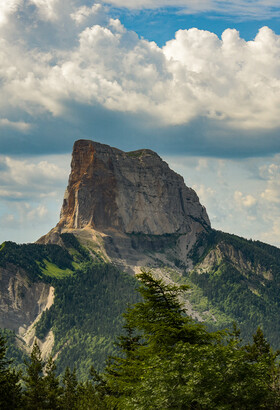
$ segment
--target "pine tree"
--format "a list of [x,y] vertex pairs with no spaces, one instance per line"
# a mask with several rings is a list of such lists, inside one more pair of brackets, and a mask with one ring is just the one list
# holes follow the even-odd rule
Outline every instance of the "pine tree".
[[4,410],[17,409],[22,408],[22,393],[19,381],[20,381],[20,374],[9,368],[11,362],[6,359],[6,345],[5,340],[0,334],[0,409]]
[[279,367],[276,363],[277,353],[273,353],[269,345],[265,340],[260,330],[258,330],[251,345],[242,346],[238,330],[234,329],[233,334],[227,331],[217,332],[209,332],[205,327],[187,316],[178,298],[179,294],[186,288],[166,285],[160,280],[156,280],[150,273],[144,272],[138,277],[141,281],[140,292],[144,300],[135,305],[125,314],[127,335],[120,338],[119,345],[121,352],[119,356],[113,358],[106,368],[104,378],[108,394],[104,399],[109,408],[126,409],[224,409],[280,409],[280,396],[277,387],[279,383]]
[[63,382],[64,386],[62,398],[62,408],[66,410],[72,410],[77,408],[76,403],[77,405],[78,397],[78,383],[76,375],[76,369],[75,369],[71,372],[70,368],[68,367],[67,367],[64,374],[63,378]]
[[27,368],[26,370],[27,374],[24,379],[26,387],[26,390],[24,394],[26,405],[28,409],[40,410],[46,408],[46,402],[47,394],[44,381],[43,368],[44,370],[44,363],[41,357],[40,349],[36,341],[32,350],[29,363],[26,363]]
[[[124,315],[126,322],[125,328],[128,334],[119,338],[119,346],[122,352],[119,357],[114,357],[111,362],[106,368],[106,378],[109,387],[113,393],[111,397],[107,398],[111,405],[116,405],[120,408],[130,405],[130,400],[135,401],[139,395],[140,391],[146,391],[141,382],[147,379],[148,389],[151,384],[148,379],[153,379],[154,367],[160,368],[160,363],[172,361],[176,347],[179,343],[207,346],[220,336],[206,331],[205,326],[196,323],[186,315],[177,297],[186,290],[187,286],[171,286],[166,284],[161,280],[157,280],[148,272],[143,271],[138,277],[142,283],[138,289],[144,300],[131,307]],[[159,379],[153,387],[160,386]],[[152,396],[148,390],[147,399]],[[179,384],[177,377],[174,384]],[[144,407],[149,403],[144,401]],[[173,371],[178,373],[179,368]],[[165,368],[160,370],[164,372]]]
[[61,408],[60,405],[61,401],[62,389],[59,384],[59,380],[55,373],[56,367],[56,366],[52,358],[53,357],[50,357],[47,362],[45,366],[45,375],[43,380],[46,393],[46,408],[50,409],[51,410],[56,410]]

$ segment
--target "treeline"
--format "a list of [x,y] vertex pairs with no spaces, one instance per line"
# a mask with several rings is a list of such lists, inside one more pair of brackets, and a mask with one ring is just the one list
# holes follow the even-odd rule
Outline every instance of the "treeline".
[[278,276],[280,276],[279,265],[280,253],[280,249],[274,246],[263,243],[264,242],[250,240],[231,234],[226,233],[212,229],[211,231],[201,234],[198,239],[191,252],[191,256],[194,264],[201,262],[209,252],[210,250],[215,248],[218,243],[223,243],[233,247],[237,251],[241,251],[245,258],[251,261],[253,267],[260,265],[266,269],[271,270]]
[[38,244],[34,243],[24,244],[19,244],[9,241],[3,242],[0,246],[0,267],[7,267],[7,264],[15,265],[25,270],[26,273],[31,281],[37,281],[42,279],[46,282],[52,280],[47,276],[56,276],[51,274],[53,273],[48,271],[48,262],[54,265],[58,268],[62,270],[74,271],[75,269],[73,262],[80,263],[89,261],[91,258],[88,250],[82,246],[73,234],[65,233],[60,235],[61,244],[62,246],[55,244]]
[[[45,260],[56,265],[61,269],[68,269],[73,270],[73,258],[69,252],[61,246],[52,244],[45,245],[39,244],[25,244],[19,245],[13,242],[7,241],[2,244],[0,250],[0,266],[5,268],[9,264],[15,265],[25,270],[28,276],[31,281],[37,281],[43,278],[42,270],[46,268]],[[45,281],[46,277],[44,277]]]
[[92,368],[87,381],[78,384],[74,369],[67,368],[59,381],[56,375],[54,362],[50,359],[44,364],[41,358],[39,349],[36,343],[26,368],[26,375],[22,377],[9,369],[8,364],[5,360],[5,347],[2,339],[0,345],[0,396],[2,401],[0,407],[4,409],[16,408],[27,409],[143,409],[239,409],[280,409],[280,371],[277,359],[279,353],[273,351],[259,328],[250,343],[243,345],[238,330],[229,331],[209,332],[204,325],[197,323],[186,315],[178,299],[179,294],[187,290],[185,286],[168,286],[160,280],[155,280],[150,273],[144,272],[138,276],[141,282],[140,291],[142,300],[127,310],[125,314],[124,334],[119,337],[118,352],[114,357],[108,358],[105,370],[101,374]]

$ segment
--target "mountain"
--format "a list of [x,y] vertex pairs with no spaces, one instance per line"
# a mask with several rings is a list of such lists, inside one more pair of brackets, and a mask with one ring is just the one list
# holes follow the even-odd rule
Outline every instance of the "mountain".
[[154,152],[149,150],[141,150],[126,153],[117,149],[91,141],[81,140],[74,144],[70,176],[63,203],[60,222],[58,226],[64,228],[81,228],[90,227],[103,232],[113,229],[125,233],[139,233],[156,235],[180,233],[200,232],[204,227],[208,228],[210,224],[205,208],[201,206],[195,192],[184,184],[183,178],[170,169],[166,163]]
[[70,176],[57,226],[34,244],[18,245],[5,241],[0,248],[0,326],[15,331],[15,345],[28,351],[36,336],[45,357],[51,352],[55,357],[60,371],[70,364],[77,366],[79,377],[84,378],[91,364],[101,368],[107,355],[114,351],[114,342],[122,327],[122,315],[128,303],[134,303],[137,299],[135,288],[138,282],[134,277],[143,267],[168,283],[188,284],[190,288],[183,299],[187,313],[200,322],[204,321],[211,329],[224,328],[236,321],[246,342],[260,325],[274,347],[280,347],[280,326],[278,322],[280,311],[280,249],[257,241],[251,241],[212,229],[207,213],[194,191],[186,186],[182,177],[174,172],[155,152],[146,149],[130,152],[125,152],[93,141],[79,140],[74,144]]
[[79,140],[74,144],[70,175],[62,206],[60,221],[50,233],[40,239],[37,243],[60,243],[59,235],[66,232],[75,234],[84,245],[91,243],[91,246],[100,251],[106,259],[127,270],[138,272],[141,267],[149,265],[157,266],[158,253],[165,253],[172,246],[172,259],[177,258],[186,264],[190,262],[186,255],[196,241],[200,233],[210,229],[210,222],[205,209],[200,203],[198,197],[194,191],[186,186],[182,177],[173,171],[169,167],[155,152],[145,149],[126,153],[103,144],[85,140]]

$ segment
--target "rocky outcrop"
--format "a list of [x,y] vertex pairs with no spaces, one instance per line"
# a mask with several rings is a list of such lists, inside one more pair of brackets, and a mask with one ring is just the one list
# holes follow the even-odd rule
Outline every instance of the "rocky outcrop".
[[17,333],[24,334],[25,330],[31,325],[38,316],[49,304],[49,296],[53,289],[49,285],[42,282],[30,282],[26,273],[25,270],[8,263],[5,268],[0,267],[0,328],[6,328],[14,330]]
[[170,169],[167,164],[154,152],[146,149],[127,153],[100,143],[87,140],[79,140],[74,145],[69,182],[65,195],[61,212],[61,217],[58,227],[68,229],[80,229],[88,227],[101,231],[114,230],[125,233],[139,233],[156,235],[171,234],[175,233],[179,234],[202,231],[210,227],[210,223],[205,208],[201,205],[195,192],[186,186],[182,177]]
[[220,266],[224,263],[229,264],[233,266],[246,277],[253,274],[255,277],[262,277],[268,280],[273,280],[272,270],[267,268],[263,266],[258,262],[253,263],[251,259],[245,256],[243,252],[239,249],[237,249],[232,245],[221,241],[206,255],[201,263],[196,266],[196,270],[199,274],[214,271]]

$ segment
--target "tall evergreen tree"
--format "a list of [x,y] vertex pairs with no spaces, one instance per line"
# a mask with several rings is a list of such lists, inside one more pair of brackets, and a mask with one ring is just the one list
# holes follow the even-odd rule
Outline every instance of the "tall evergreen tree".
[[40,349],[36,341],[32,350],[29,362],[25,364],[27,365],[26,372],[27,374],[24,378],[25,383],[26,387],[24,394],[26,405],[28,409],[41,410],[46,408],[46,399],[47,395],[44,380],[44,376],[43,371],[44,367],[44,363],[42,359]]
[[6,345],[5,340],[0,334],[0,409],[5,410],[18,409],[22,409],[22,393],[19,381],[20,381],[20,374],[9,368],[11,362],[6,359]]
[[203,326],[187,316],[177,296],[186,288],[166,285],[160,280],[156,280],[150,273],[144,272],[138,277],[141,281],[140,292],[144,300],[131,308],[125,315],[126,320],[127,336],[120,338],[121,354],[113,359],[106,369],[104,377],[107,383],[107,391],[111,393],[104,398],[110,408],[125,409],[239,409],[280,409],[280,398],[277,386],[279,382],[279,368],[275,361],[277,354],[273,353],[259,330],[252,345],[242,346],[236,331],[232,334],[226,331],[211,333]]
[[59,380],[55,373],[56,367],[55,363],[52,358],[53,357],[50,357],[47,362],[44,369],[45,373],[44,379],[43,380],[46,393],[46,408],[50,409],[51,410],[56,410],[61,408],[61,401],[62,389],[59,384]]
[[78,394],[78,383],[76,375],[76,368],[72,372],[69,367],[67,367],[64,374],[63,379],[63,386],[64,384],[62,399],[62,409],[68,410],[72,410],[77,408]]

